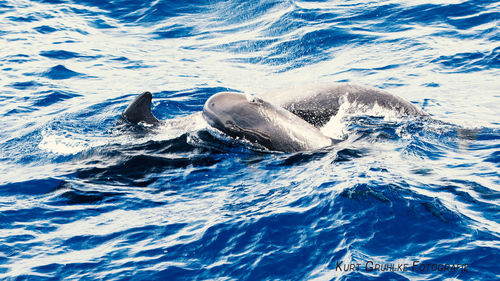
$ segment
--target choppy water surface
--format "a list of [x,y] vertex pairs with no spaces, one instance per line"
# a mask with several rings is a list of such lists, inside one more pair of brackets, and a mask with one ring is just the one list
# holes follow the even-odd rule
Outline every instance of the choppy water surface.
[[[492,0],[451,1],[411,0],[365,1],[166,1],[0,1],[0,172],[0,279],[206,280],[338,280],[447,280],[494,280],[500,277],[500,176],[500,81],[500,2]],[[333,148],[299,154],[261,153],[210,135],[203,120],[196,114],[209,96],[225,89],[256,94],[289,87],[325,82],[349,82],[383,88],[423,107],[435,120],[341,114],[323,131],[330,135],[346,139]],[[120,124],[117,119],[135,94],[148,90],[154,93],[153,111],[159,118],[178,120],[153,132]],[[467,270],[386,270],[365,271],[366,264],[413,264],[416,260],[420,264],[468,264]],[[358,270],[348,265],[362,264]]]

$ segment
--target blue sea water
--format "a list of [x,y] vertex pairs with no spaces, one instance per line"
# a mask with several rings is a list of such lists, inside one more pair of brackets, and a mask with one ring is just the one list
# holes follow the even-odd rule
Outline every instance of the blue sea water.
[[[466,0],[294,1],[290,0],[110,1],[90,0],[0,1],[0,266],[0,280],[401,280],[500,280],[500,27],[500,1]],[[211,135],[202,119],[192,117],[212,94],[229,90],[257,94],[291,87],[330,82],[347,82],[383,88],[416,104],[433,116],[431,120],[343,113],[323,132],[346,140],[331,149],[293,154],[259,152]],[[158,118],[175,120],[155,131],[119,124],[119,116],[137,93],[153,92],[153,111]]]

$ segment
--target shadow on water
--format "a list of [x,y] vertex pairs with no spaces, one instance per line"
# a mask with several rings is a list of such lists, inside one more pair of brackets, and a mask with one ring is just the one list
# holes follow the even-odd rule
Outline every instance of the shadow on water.
[[[84,165],[88,168],[79,169],[77,173],[79,178],[88,180],[92,182],[99,182],[109,184],[123,184],[135,186],[146,186],[156,181],[163,172],[170,170],[185,168],[189,166],[196,167],[210,166],[220,161],[220,156],[218,156],[216,150],[193,145],[188,140],[189,137],[187,133],[175,138],[161,141],[150,140],[144,143],[127,145],[117,144],[107,145],[103,147],[96,148],[88,155],[90,160],[85,160]],[[151,132],[137,126],[132,126],[136,128],[133,134],[142,136]]]

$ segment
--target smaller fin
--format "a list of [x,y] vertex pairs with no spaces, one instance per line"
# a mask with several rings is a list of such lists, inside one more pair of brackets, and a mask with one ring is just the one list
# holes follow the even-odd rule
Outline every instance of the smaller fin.
[[135,98],[133,102],[128,106],[122,114],[122,117],[131,122],[137,124],[143,122],[150,124],[157,124],[161,122],[152,114],[151,109],[152,94],[149,92],[144,92]]

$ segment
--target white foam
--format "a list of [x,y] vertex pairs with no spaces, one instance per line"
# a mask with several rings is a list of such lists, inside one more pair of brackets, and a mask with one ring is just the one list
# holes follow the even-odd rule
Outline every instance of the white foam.
[[175,138],[180,136],[186,133],[202,130],[208,127],[208,125],[202,116],[201,112],[200,112],[183,117],[173,119],[165,121],[163,125],[158,128],[156,133],[151,136],[152,140],[166,140]]
[[397,111],[383,107],[376,103],[372,106],[360,104],[356,102],[349,102],[347,98],[348,92],[342,100],[337,114],[331,117],[331,119],[319,130],[326,136],[336,139],[345,139],[348,134],[347,126],[350,118],[358,116],[366,116],[383,117],[385,121],[393,121],[401,118],[402,114]]
[[75,139],[71,137],[57,134],[45,131],[42,131],[42,139],[38,146],[41,149],[50,153],[58,154],[63,155],[69,155],[78,153],[89,147],[88,143],[86,141],[82,140]]

